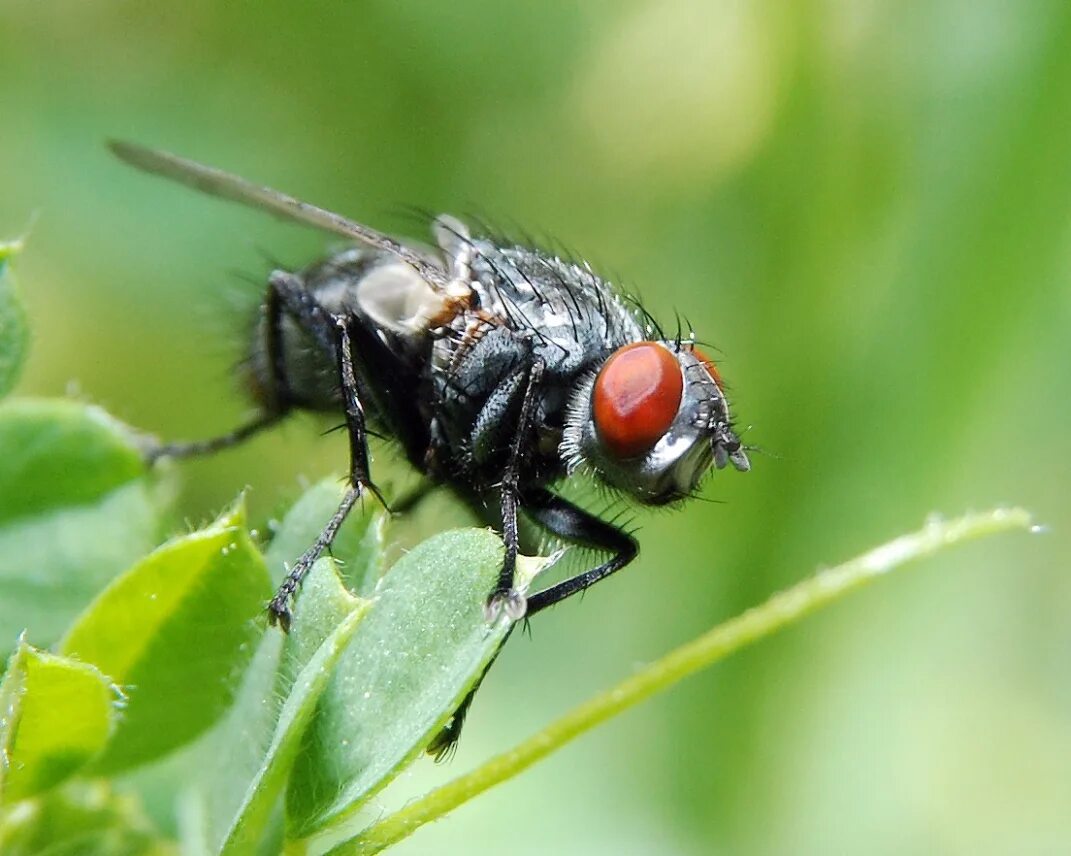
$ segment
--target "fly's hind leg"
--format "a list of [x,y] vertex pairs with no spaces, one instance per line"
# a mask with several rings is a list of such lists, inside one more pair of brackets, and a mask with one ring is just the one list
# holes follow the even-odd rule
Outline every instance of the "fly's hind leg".
[[295,302],[291,295],[296,291],[306,293],[299,280],[291,274],[276,272],[271,276],[265,302],[265,351],[271,372],[272,390],[271,402],[249,421],[228,433],[204,440],[162,443],[151,446],[145,453],[146,462],[151,466],[163,458],[177,459],[208,455],[240,444],[263,430],[280,422],[293,409],[282,341],[282,326],[284,305]]
[[456,750],[467,714],[481,685],[511,634],[515,625],[511,625],[502,641],[489,662],[459,706],[455,710],[451,718],[433,738],[424,751],[438,763],[448,760]]
[[353,507],[366,491],[371,493],[387,508],[386,503],[380,491],[370,479],[366,425],[353,363],[353,350],[348,318],[332,316],[341,391],[344,405],[351,457],[349,486],[338,508],[317,539],[296,562],[268,605],[269,619],[285,631],[289,630],[291,619],[290,602],[304,578],[318,558],[329,548],[342,524]]
[[155,444],[148,448],[144,455],[147,464],[152,465],[163,458],[176,459],[203,456],[236,446],[255,435],[281,421],[287,414],[287,410],[267,410],[258,414],[247,422],[230,432],[216,437],[195,441],[184,441]]

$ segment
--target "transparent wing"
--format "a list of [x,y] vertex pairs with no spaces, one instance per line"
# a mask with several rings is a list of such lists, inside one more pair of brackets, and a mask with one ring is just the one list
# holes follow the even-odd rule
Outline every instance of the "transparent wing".
[[260,186],[232,174],[165,152],[122,141],[108,141],[109,149],[123,161],[142,170],[162,176],[210,195],[264,210],[286,219],[359,241],[370,246],[393,254],[416,270],[429,284],[443,286],[446,278],[441,270],[389,236],[351,220],[268,187]]

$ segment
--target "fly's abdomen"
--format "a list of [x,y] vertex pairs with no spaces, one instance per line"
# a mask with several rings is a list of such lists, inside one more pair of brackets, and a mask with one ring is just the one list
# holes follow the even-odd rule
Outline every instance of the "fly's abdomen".
[[[271,299],[262,307],[247,362],[247,381],[255,400],[266,406],[278,405],[285,396],[291,405],[310,410],[338,411],[340,403],[337,359],[332,332],[333,318],[346,319],[366,330],[401,364],[412,365],[426,345],[426,335],[420,324],[420,315],[433,293],[412,268],[383,253],[353,247],[323,259],[293,274],[327,316],[318,337],[283,309],[276,320],[270,317]],[[281,346],[283,390],[276,376],[278,370],[269,363],[267,343],[275,323]],[[360,345],[356,342],[355,369],[360,376],[371,370],[367,360],[361,360]],[[384,362],[380,354],[376,362]]]

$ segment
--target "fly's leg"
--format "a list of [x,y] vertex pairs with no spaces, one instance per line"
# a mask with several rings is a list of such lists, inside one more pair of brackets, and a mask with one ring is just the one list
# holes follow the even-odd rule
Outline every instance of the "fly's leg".
[[360,401],[357,381],[353,361],[353,347],[350,334],[349,321],[343,317],[335,318],[339,341],[339,363],[341,390],[343,398],[350,449],[350,487],[361,491],[366,490],[374,495],[384,507],[389,509],[385,500],[377,486],[371,481],[369,471],[368,438],[363,407]]
[[536,395],[545,366],[542,358],[536,358],[529,369],[526,388],[501,485],[501,510],[505,556],[498,582],[487,603],[486,609],[489,620],[493,620],[504,611],[511,619],[518,620],[526,614],[525,596],[513,587],[519,537],[517,518],[520,502],[520,470],[526,442],[529,438],[534,423]]
[[336,355],[351,451],[350,486],[336,511],[313,544],[297,561],[269,604],[269,618],[287,631],[290,625],[289,601],[316,560],[330,546],[343,522],[357,500],[368,490],[383,503],[383,496],[369,479],[367,435],[353,363],[353,350],[348,324],[345,318],[335,316],[323,308],[295,274],[284,271],[271,273],[266,301],[266,335],[265,348],[272,374],[274,403],[272,407],[249,423],[228,434],[208,440],[164,445],[148,452],[150,462],[162,457],[185,457],[213,452],[239,443],[284,417],[294,405],[288,379],[282,337],[282,323],[284,312],[326,350]]
[[[630,563],[638,554],[638,544],[631,535],[543,488],[525,490],[523,497],[525,513],[550,533],[570,542],[611,552],[612,556],[607,562],[529,597],[527,603],[528,617],[586,588]],[[472,689],[455,712],[452,719],[435,737],[425,751],[440,762],[448,757],[456,747],[466,715],[481,684],[499,652],[500,648]]]
[[457,746],[465,719],[477,692],[490,669],[512,632],[514,624],[510,626],[498,648],[472,688],[458,707],[450,720],[435,736],[426,748],[425,753],[432,756],[437,763],[442,762],[451,757]]
[[292,409],[292,400],[286,371],[284,350],[282,344],[282,323],[285,291],[295,289],[304,292],[299,280],[292,275],[275,272],[269,281],[269,287],[265,301],[266,331],[265,349],[271,369],[273,385],[273,404],[245,424],[224,435],[199,441],[165,443],[153,446],[145,454],[146,461],[150,466],[162,458],[184,458],[205,455],[238,445],[263,430],[281,421]]
[[638,543],[630,534],[582,509],[546,489],[538,488],[525,493],[525,509],[529,516],[554,535],[584,546],[594,547],[612,552],[611,558],[598,566],[554,585],[529,597],[527,615],[532,616],[576,593],[584,590],[630,563],[638,553]]
[[175,442],[153,445],[145,454],[146,463],[151,466],[161,459],[166,458],[176,459],[194,457],[211,454],[240,444],[251,437],[279,422],[288,412],[284,410],[263,412],[231,432],[212,438],[197,441]]
[[331,545],[339,529],[354,505],[361,496],[363,491],[361,485],[351,485],[347,490],[338,508],[315,541],[297,560],[267,606],[270,622],[277,625],[285,632],[289,632],[292,618],[290,607],[290,602],[304,578],[317,560]]
[[386,508],[386,503],[380,491],[370,479],[367,440],[364,412],[359,399],[357,382],[353,364],[353,352],[348,320],[343,317],[333,317],[336,334],[335,345],[351,455],[349,487],[338,508],[317,539],[296,562],[268,605],[269,619],[285,631],[289,630],[291,620],[290,601],[314,563],[331,544],[343,522],[356,502],[366,491],[372,493]]

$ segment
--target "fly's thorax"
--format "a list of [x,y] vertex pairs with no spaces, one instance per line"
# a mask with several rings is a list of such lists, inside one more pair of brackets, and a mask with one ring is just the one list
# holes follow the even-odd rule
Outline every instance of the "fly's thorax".
[[[494,326],[502,326],[529,337],[537,353],[546,363],[559,365],[563,373],[579,369],[594,356],[642,335],[631,307],[624,302],[610,285],[599,278],[585,262],[568,259],[535,247],[519,245],[503,238],[472,235],[464,223],[444,214],[435,221],[434,230],[451,292],[469,298],[465,308]],[[460,331],[473,317],[462,320],[460,312],[453,327]]]
[[587,465],[605,482],[647,504],[662,504],[691,495],[712,464],[720,468],[731,462],[739,471],[749,469],[748,458],[731,426],[729,407],[719,376],[712,363],[686,343],[670,341],[640,341],[618,348],[598,369],[585,376],[577,386],[570,400],[560,452],[571,471]]

